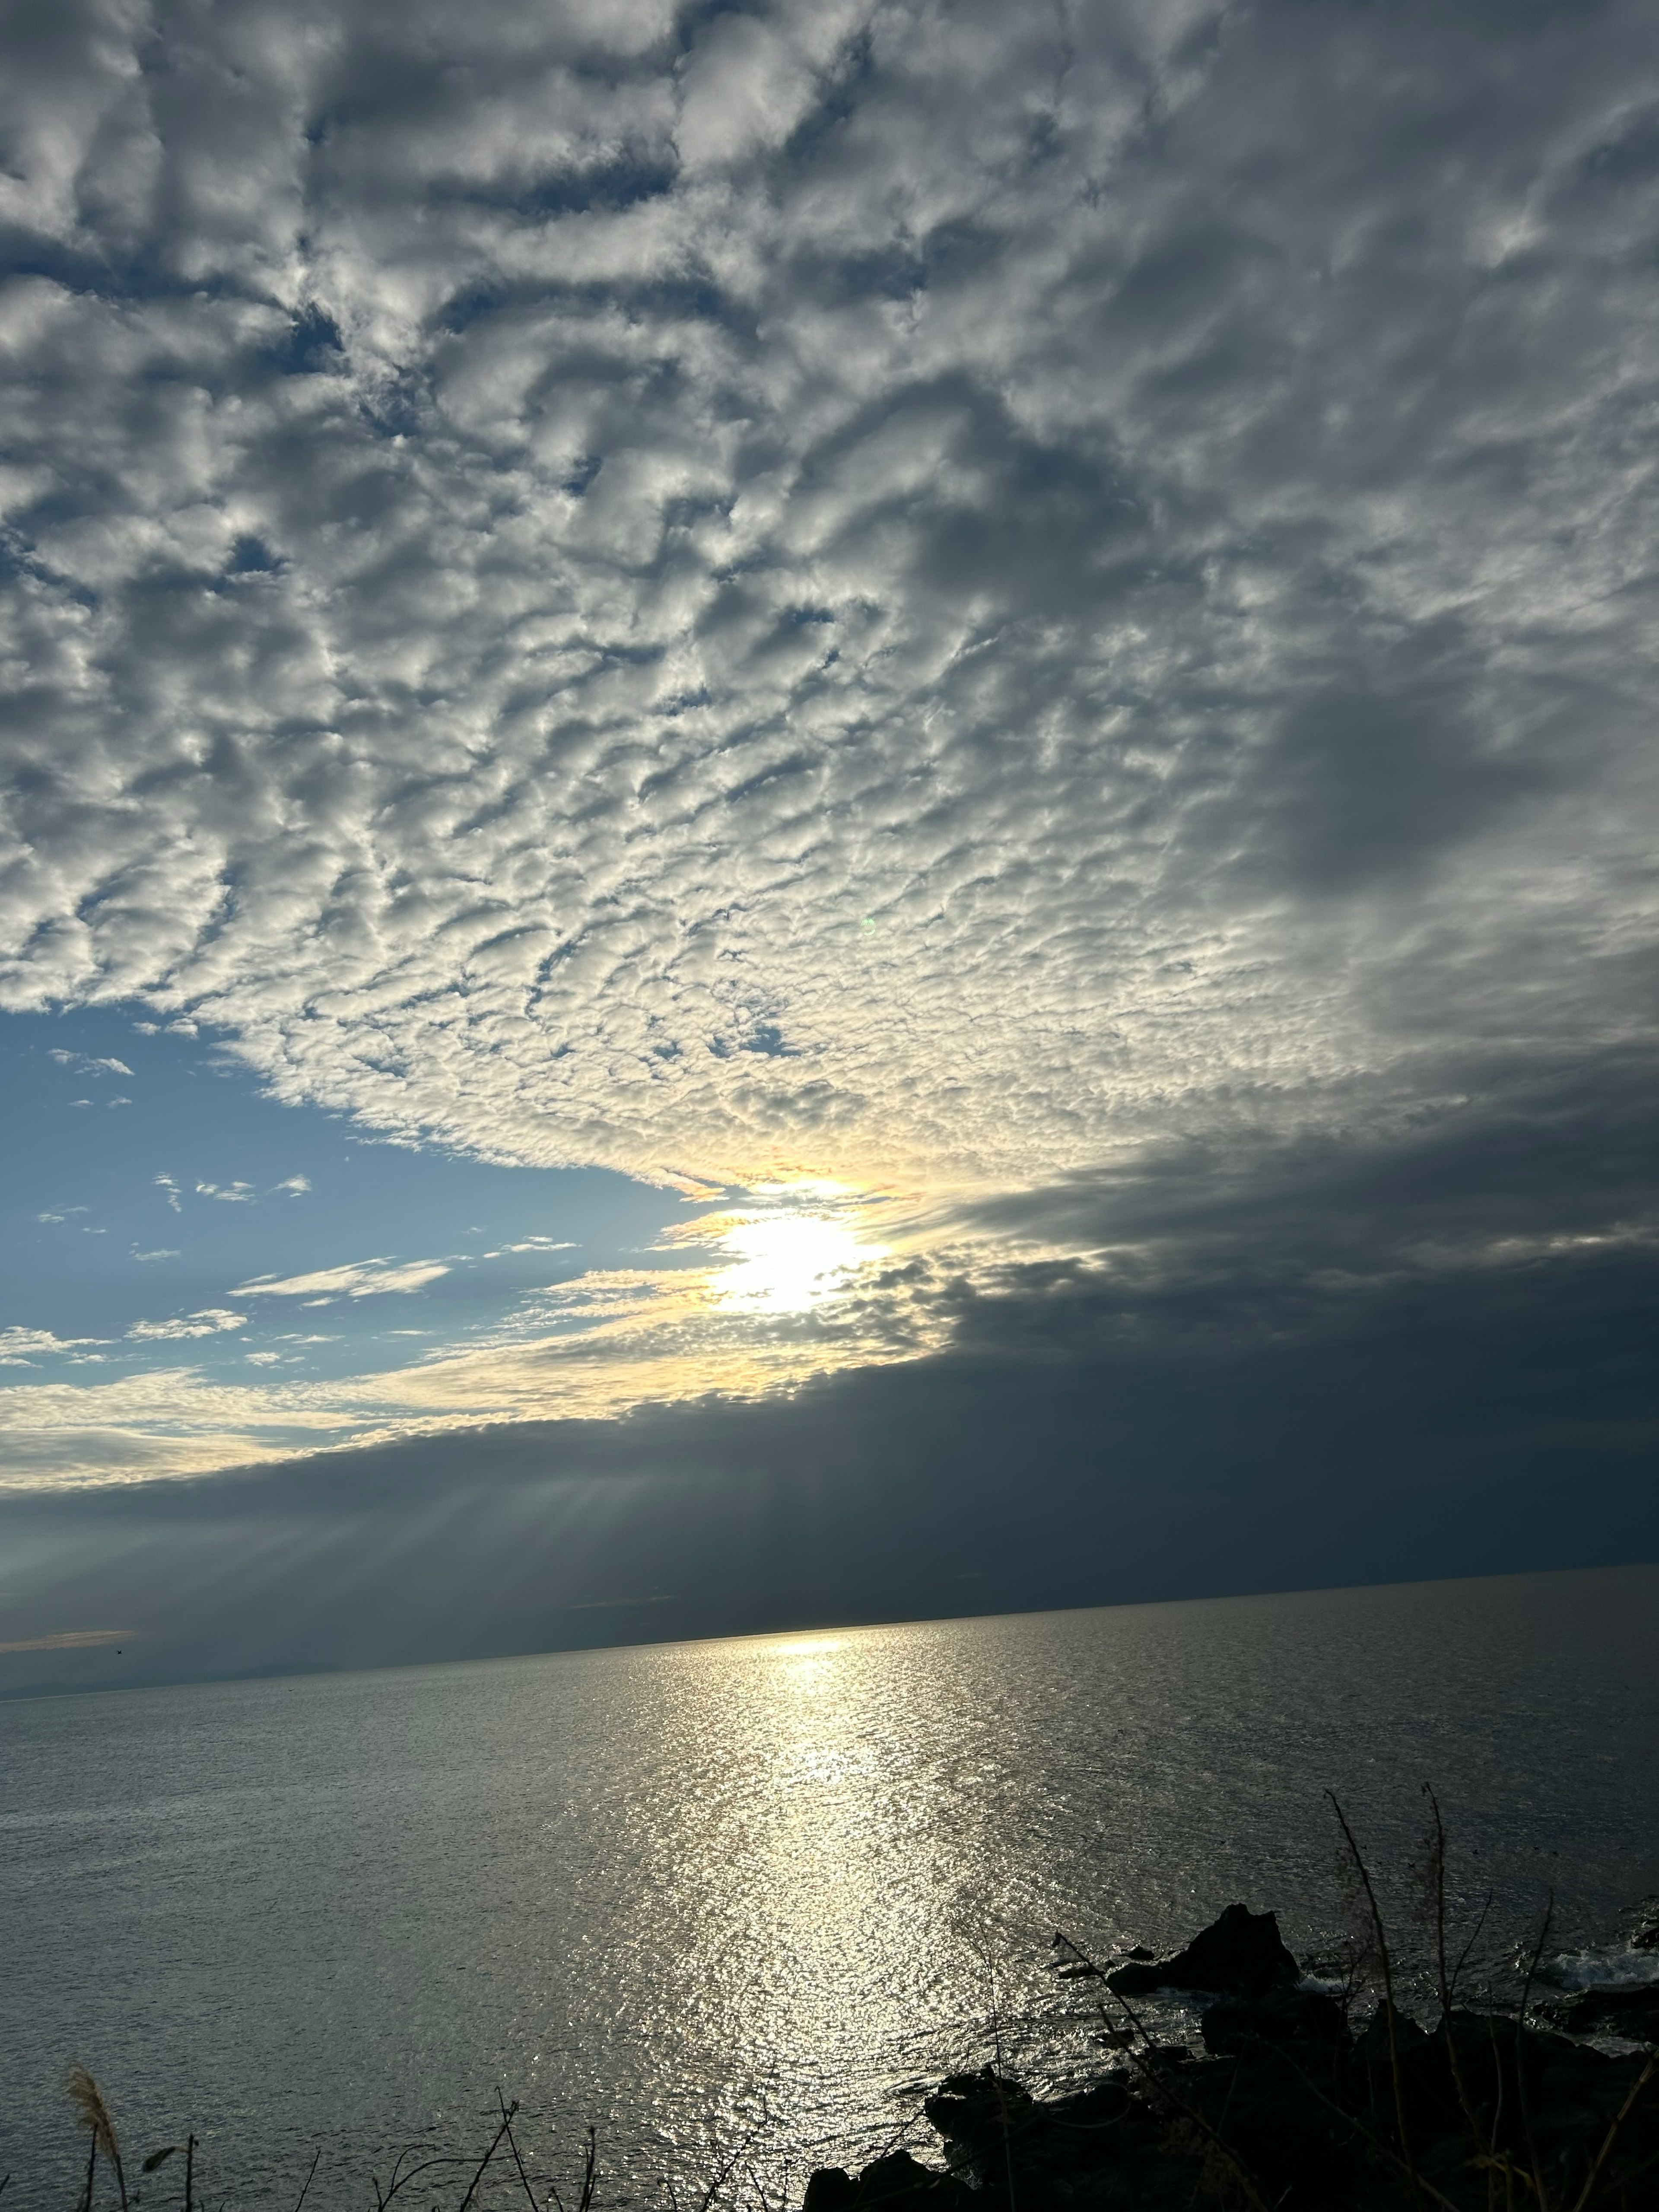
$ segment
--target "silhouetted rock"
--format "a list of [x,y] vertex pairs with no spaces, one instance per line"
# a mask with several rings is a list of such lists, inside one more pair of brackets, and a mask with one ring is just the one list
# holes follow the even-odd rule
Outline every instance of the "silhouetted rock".
[[858,2184],[845,2168],[826,2167],[815,2170],[809,2177],[804,2195],[804,2212],[846,2212],[858,2195]]
[[1329,2048],[1346,2043],[1349,2031],[1341,2008],[1327,1995],[1280,1988],[1259,1999],[1226,1999],[1206,2009],[1200,2027],[1206,2050],[1216,2055],[1237,2055],[1253,2043],[1287,2049],[1304,2045]]
[[1547,2012],[1553,2021],[1573,2035],[1607,2034],[1643,2043],[1659,2043],[1659,1983],[1588,1990],[1567,2002],[1550,2006]]
[[[1489,2212],[1493,2202],[1531,2203],[1630,2212],[1659,2204],[1659,2076],[1644,2080],[1645,2054],[1618,2056],[1497,2014],[1455,2009],[1430,2032],[1406,2014],[1379,2006],[1357,2023],[1327,1995],[1292,1986],[1297,1971],[1272,1916],[1233,1907],[1173,1960],[1138,1966],[1151,1984],[1223,1991],[1201,2021],[1206,2056],[1138,2039],[1125,2062],[1074,2094],[1040,2099],[1019,2081],[990,2069],[951,2075],[926,2102],[926,2114],[944,2139],[951,2172],[943,2174],[899,2152],[854,2176],[830,2168],[811,2176],[803,2212],[1194,2212],[1194,2206],[1268,2206],[1279,2212]],[[1615,2033],[1632,2034],[1642,2005],[1659,2007],[1659,1987],[1596,1991],[1559,2004],[1577,2029],[1616,2014]]]
[[906,2151],[900,2150],[871,2162],[856,2178],[840,2167],[818,2169],[808,2179],[802,2212],[874,2212],[878,2206],[884,2212],[975,2212],[972,2193],[953,2176],[924,2166]]
[[1281,1940],[1274,1913],[1252,1914],[1243,1904],[1233,1904],[1173,1958],[1150,1963],[1132,1962],[1115,1967],[1104,1976],[1109,1986],[1121,1995],[1146,1993],[1162,1988],[1209,1991],[1249,1998],[1263,1996],[1273,1988],[1292,1985],[1300,1977],[1297,1964]]
[[972,2150],[993,2142],[1000,2142],[1009,2128],[1024,2124],[1035,2104],[1030,2092],[1021,2083],[999,2075],[988,2068],[978,2072],[950,2075],[924,2104],[924,2114],[942,2136]]

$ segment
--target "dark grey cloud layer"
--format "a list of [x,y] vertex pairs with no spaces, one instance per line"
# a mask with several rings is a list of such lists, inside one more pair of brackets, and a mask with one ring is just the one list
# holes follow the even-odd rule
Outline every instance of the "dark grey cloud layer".
[[11,1639],[119,1627],[123,1645],[0,1652],[0,1692],[307,1664],[381,1663],[830,1622],[1583,1565],[1659,1556],[1659,1385],[1652,1345],[1659,1282],[1650,1240],[1621,1223],[1630,1191],[1659,1192],[1649,1064],[1561,1084],[1528,1113],[1412,1135],[1395,1146],[1274,1154],[1229,1180],[1188,1157],[1111,1197],[1135,1241],[1092,1262],[1009,1263],[996,1279],[933,1282],[955,1324],[949,1349],[906,1364],[848,1370],[772,1401],[658,1406],[619,1420],[510,1425],[183,1482],[0,1498],[0,1550],[18,1591]]
[[1010,1186],[1081,1169],[1139,1135],[1248,1121],[1312,1129],[1443,1089],[1443,1058],[1473,1039],[1546,1060],[1650,1032],[1655,219],[1659,208],[1659,38],[1645,6],[978,5],[866,0],[795,8],[54,5],[9,11],[1,312],[13,711],[3,988],[14,1005],[134,993],[223,1022],[281,1088],[505,1154],[626,1166],[975,1173]]

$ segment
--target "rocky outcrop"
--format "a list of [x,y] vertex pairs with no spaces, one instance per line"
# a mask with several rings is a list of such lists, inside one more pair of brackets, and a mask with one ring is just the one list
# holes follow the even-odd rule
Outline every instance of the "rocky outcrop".
[[802,2212],[979,2212],[972,2192],[957,2178],[925,2166],[902,2149],[872,2162],[854,2177],[841,2167],[818,2169],[808,2179]]
[[1292,1986],[1300,1978],[1300,1967],[1282,1941],[1274,1913],[1252,1914],[1243,1904],[1233,1904],[1171,1959],[1146,1962],[1132,1959],[1106,1972],[1107,1985],[1123,1996],[1147,1993],[1163,1988],[1258,1998],[1273,1988]]
[[1611,2036],[1646,2045],[1659,2045],[1659,1984],[1604,1986],[1554,2001],[1543,2008],[1551,2022],[1572,2036]]
[[950,2076],[926,2102],[925,2112],[943,2143],[946,2171],[898,2152],[854,2175],[830,2168],[811,2177],[804,2212],[1189,2212],[1204,2204],[1263,2212],[1487,2212],[1493,2203],[1602,2212],[1659,2206],[1659,2060],[1614,2055],[1499,2015],[1455,2009],[1431,2031],[1380,2008],[1358,2021],[1327,1994],[1295,1986],[1297,1970],[1270,1913],[1253,1915],[1236,1906],[1170,1960],[1130,1962],[1150,1978],[1131,1986],[1224,1991],[1201,2015],[1204,2055],[1140,2037],[1125,2059],[1079,2094],[1047,2098],[993,2070]]

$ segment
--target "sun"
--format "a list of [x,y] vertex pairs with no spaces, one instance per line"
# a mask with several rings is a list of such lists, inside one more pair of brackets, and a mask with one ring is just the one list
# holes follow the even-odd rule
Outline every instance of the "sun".
[[718,1241],[728,1261],[714,1278],[714,1294],[720,1303],[781,1314],[806,1312],[837,1294],[862,1265],[880,1255],[885,1248],[862,1241],[846,1220],[822,1207],[750,1211],[728,1219]]

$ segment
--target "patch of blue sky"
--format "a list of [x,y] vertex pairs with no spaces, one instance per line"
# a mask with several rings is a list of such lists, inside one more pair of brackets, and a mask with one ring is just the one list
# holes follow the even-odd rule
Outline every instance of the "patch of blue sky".
[[0,1087],[7,1139],[0,1152],[0,1213],[10,1259],[0,1290],[0,1384],[46,1379],[100,1381],[137,1369],[186,1364],[240,1379],[328,1377],[398,1367],[508,1323],[526,1297],[592,1270],[694,1263],[653,1249],[665,1228],[689,1218],[684,1199],[606,1170],[514,1168],[382,1141],[339,1115],[277,1103],[211,1037],[155,1026],[128,1009],[0,1016]]

